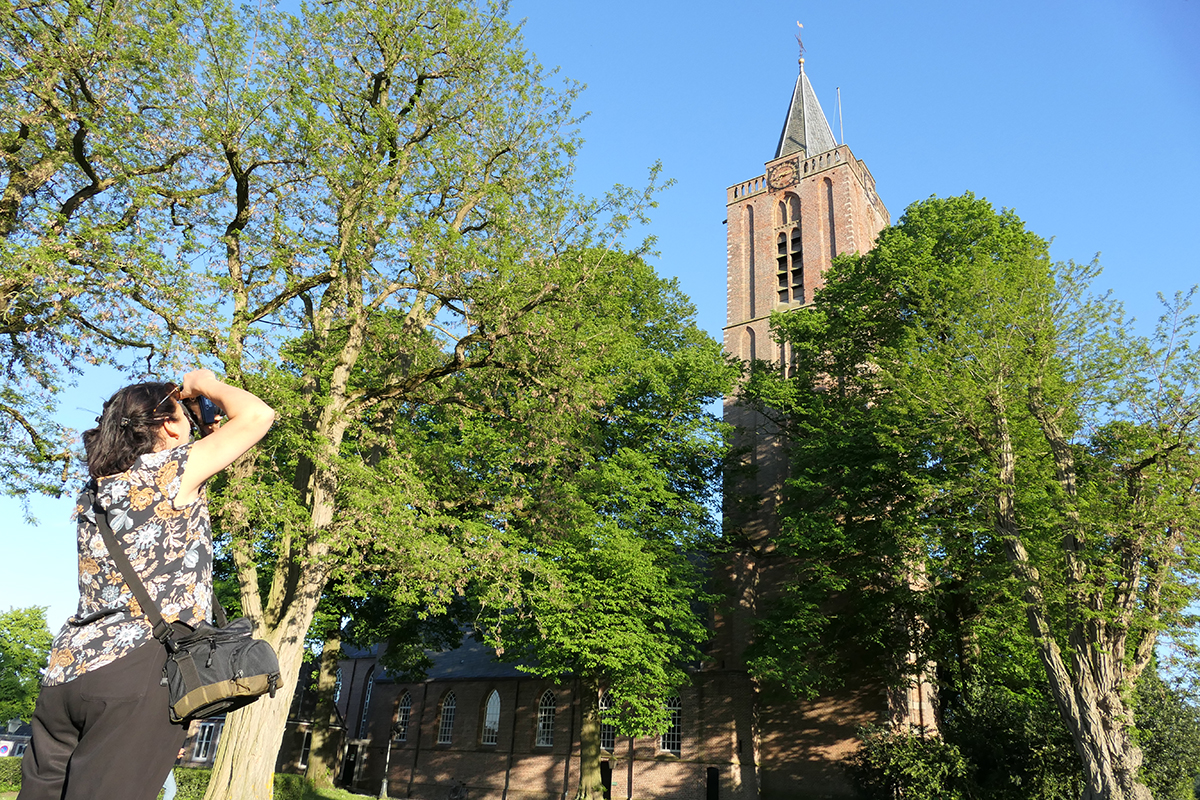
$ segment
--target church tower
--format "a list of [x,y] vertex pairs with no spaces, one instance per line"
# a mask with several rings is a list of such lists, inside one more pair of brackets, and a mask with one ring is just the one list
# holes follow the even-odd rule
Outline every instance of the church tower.
[[[876,192],[872,174],[845,144],[837,144],[800,59],[799,71],[775,151],[762,173],[727,188],[727,321],[724,331],[725,351],[743,361],[764,360],[787,372],[792,354],[772,338],[769,321],[774,312],[805,313],[835,255],[868,251],[891,218]],[[723,569],[729,601],[714,617],[713,657],[716,667],[743,675],[754,706],[754,759],[760,798],[838,798],[851,794],[839,764],[855,750],[858,726],[882,721],[895,702],[882,687],[855,687],[831,696],[797,702],[763,695],[748,674],[743,650],[754,634],[754,620],[767,613],[778,590],[792,574],[788,559],[776,551],[774,542],[786,468],[785,443],[765,418],[731,397],[725,399],[724,420],[735,426],[735,445],[743,454],[745,473],[726,476],[724,510],[727,540],[736,544]]]
[[[765,173],[727,188],[727,322],[723,332],[726,352],[745,361],[759,359],[776,362],[784,370],[791,355],[770,337],[769,319],[772,312],[799,310],[810,303],[835,255],[868,251],[891,218],[876,192],[872,174],[845,144],[838,145],[805,72],[803,58],[774,156],[765,165]],[[754,510],[755,520],[746,520],[745,533],[756,539],[769,538],[782,476],[778,444],[768,433],[742,443],[751,449],[751,460],[758,472],[754,487],[768,503]],[[761,431],[762,422],[728,398],[724,410],[725,419],[750,434]]]

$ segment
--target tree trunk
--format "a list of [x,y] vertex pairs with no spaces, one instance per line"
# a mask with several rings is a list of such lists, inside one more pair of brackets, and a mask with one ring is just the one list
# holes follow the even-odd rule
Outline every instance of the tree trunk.
[[[257,631],[260,636],[271,644],[279,659],[282,685],[275,698],[266,697],[229,715],[223,732],[204,800],[272,800],[275,765],[285,731],[289,711],[305,649],[305,635],[314,613],[321,586],[308,583],[294,600],[290,613],[271,631]],[[323,586],[322,577],[317,579]]]
[[[1016,459],[1002,391],[998,389],[987,397],[994,416],[996,432],[992,453],[997,468],[996,529],[1004,543],[1012,574],[1025,585],[1026,617],[1061,717],[1067,725],[1083,767],[1085,787],[1080,800],[1153,800],[1148,788],[1136,780],[1143,756],[1128,734],[1131,717],[1119,692],[1126,681],[1121,660],[1109,657],[1112,644],[1101,622],[1079,622],[1072,636],[1072,670],[1068,670],[1061,649],[1049,625],[1046,602],[1037,569],[1031,564],[1016,513]],[[1072,553],[1072,537],[1063,537],[1063,551],[1070,572],[1082,569]],[[1071,575],[1078,586],[1079,575]]]
[[323,789],[332,788],[337,770],[337,757],[340,749],[343,731],[338,722],[335,699],[336,675],[340,654],[340,631],[332,630],[327,632],[320,663],[317,690],[317,702],[314,718],[306,775],[315,787]]
[[1137,779],[1144,755],[1128,733],[1132,715],[1120,694],[1122,667],[1105,664],[1105,659],[1090,660],[1078,647],[1073,652],[1074,675],[1068,673],[1056,649],[1042,653],[1044,662],[1050,657],[1056,663],[1046,664],[1051,688],[1060,711],[1069,728],[1083,767],[1085,782],[1082,800],[1152,800],[1150,790]]
[[[273,700],[261,701],[234,713],[227,722],[204,800],[272,800],[273,776],[277,756],[284,734],[295,682],[303,658],[306,637],[328,577],[329,545],[321,537],[330,526],[335,513],[337,480],[334,469],[317,466],[313,471],[309,491],[311,528],[303,545],[284,536],[265,607],[257,593],[257,568],[249,559],[238,567],[244,597],[249,591],[254,601],[251,606],[261,610],[258,633],[274,647],[279,659],[284,687]],[[318,464],[334,462],[349,422],[345,415],[348,377],[360,353],[365,322],[360,304],[346,344],[341,349],[331,384],[330,399],[323,405],[314,434],[319,450]],[[307,471],[298,467],[297,478]]]
[[586,678],[581,680],[581,701],[582,717],[580,735],[581,754],[580,769],[580,787],[575,800],[603,800],[603,783],[600,768],[600,752],[599,684],[593,679]]

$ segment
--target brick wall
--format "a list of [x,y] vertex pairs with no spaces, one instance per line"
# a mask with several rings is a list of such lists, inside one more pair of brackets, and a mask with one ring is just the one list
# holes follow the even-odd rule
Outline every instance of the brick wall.
[[[463,786],[472,800],[556,800],[573,797],[579,786],[581,713],[576,682],[556,683],[531,677],[401,683],[378,679],[371,693],[368,739],[354,743],[361,764],[354,790],[377,793],[383,773],[385,744],[401,698],[406,692],[412,700],[410,723],[404,742],[392,740],[388,757],[389,795],[443,800],[455,786]],[[662,798],[707,800],[711,780],[715,778],[721,800],[751,800],[758,796],[753,753],[753,685],[744,671],[711,669],[695,673],[693,685],[681,691],[681,746],[679,756],[661,750],[659,737],[632,738],[618,735],[613,750],[601,754],[611,774],[611,797],[624,800]],[[554,693],[556,711],[551,746],[537,745],[538,704],[547,689]],[[500,695],[500,719],[496,745],[481,742],[486,701],[493,690]],[[455,695],[454,726],[450,744],[437,744],[440,706],[449,692]],[[354,710],[353,698],[362,698],[365,686],[345,686],[343,692],[347,710]],[[343,675],[356,674],[361,682],[369,672],[361,662],[356,669],[343,661]]]

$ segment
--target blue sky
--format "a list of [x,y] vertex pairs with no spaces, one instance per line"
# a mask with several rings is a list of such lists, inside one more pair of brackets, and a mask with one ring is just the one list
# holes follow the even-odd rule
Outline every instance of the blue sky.
[[[591,113],[581,128],[586,143],[576,165],[580,191],[596,195],[615,183],[640,185],[656,160],[676,183],[662,194],[649,232],[657,237],[659,273],[675,276],[696,304],[701,324],[719,339],[725,315],[725,187],[760,174],[775,147],[796,75],[796,20],[804,22],[805,67],[836,136],[839,130],[836,88],[841,87],[843,141],[868,165],[894,221],[915,200],[970,191],[1017,212],[1034,232],[1051,239],[1054,259],[1087,261],[1100,252],[1102,288],[1109,288],[1146,327],[1158,315],[1157,292],[1172,293],[1200,282],[1200,258],[1193,237],[1200,223],[1200,27],[1200,0],[1008,2],[998,3],[922,2],[753,3],[512,0],[511,18],[525,20],[526,44],[542,62],[587,85],[576,110]],[[3,499],[0,510],[10,521],[0,536],[0,557],[9,568],[0,584],[0,606],[48,605],[52,630],[75,608],[75,553],[69,501],[34,501],[39,526],[22,525],[20,504]],[[103,399],[121,385],[118,377],[95,373],[64,402],[64,418],[76,425],[89,424]]]

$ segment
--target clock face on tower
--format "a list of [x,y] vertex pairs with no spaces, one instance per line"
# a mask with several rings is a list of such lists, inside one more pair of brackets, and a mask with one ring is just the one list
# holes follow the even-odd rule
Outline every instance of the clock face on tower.
[[767,177],[769,187],[776,190],[785,188],[793,185],[797,183],[798,171],[798,158],[776,164],[769,168]]

